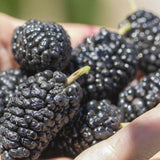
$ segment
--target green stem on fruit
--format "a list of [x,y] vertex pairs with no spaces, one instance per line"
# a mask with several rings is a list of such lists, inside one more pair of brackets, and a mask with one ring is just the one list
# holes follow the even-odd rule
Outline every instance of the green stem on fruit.
[[136,5],[135,0],[128,0],[130,5],[130,7],[132,11],[132,12],[136,12],[138,10]]
[[120,123],[120,125],[119,129],[123,128],[130,124],[129,122],[122,122],[124,123]]
[[86,73],[90,71],[90,66],[86,66],[84,67],[83,67],[79,69],[73,73],[67,78],[67,82],[65,83],[68,85],[72,83],[81,76]]
[[132,24],[128,23],[126,24],[119,29],[118,32],[120,35],[124,35],[125,33],[131,29],[131,25]]

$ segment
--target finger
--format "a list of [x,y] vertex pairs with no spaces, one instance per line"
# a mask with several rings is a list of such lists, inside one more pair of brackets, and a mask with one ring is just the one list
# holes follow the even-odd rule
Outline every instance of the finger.
[[19,26],[23,24],[25,22],[22,20],[20,20],[7,15],[2,13],[0,13],[0,23],[1,21],[0,26],[0,42],[4,47],[8,49],[9,47],[10,49],[11,43],[11,39],[13,32],[14,29]]
[[[94,26],[82,24],[76,24],[62,23],[62,25],[68,33],[70,35],[73,47],[74,47],[79,43],[85,38],[89,36],[98,32],[101,27],[99,26]],[[10,40],[14,29],[19,26],[23,25],[26,22],[23,20],[17,19],[7,15],[3,13],[0,13],[0,22],[1,20],[0,27],[0,39],[2,39],[5,44],[6,45],[10,44]],[[117,31],[114,29],[109,29],[109,30],[113,31]]]
[[[13,56],[11,53],[11,40],[13,32],[15,28],[24,24],[25,22],[25,21],[17,19],[7,15],[0,13],[0,22],[1,20],[0,27],[0,43],[1,49],[3,48],[5,52],[4,51],[2,56],[2,52],[0,49],[0,57],[2,57],[0,64],[1,70],[4,70],[12,68],[18,67],[18,64],[14,61]],[[92,26],[80,24],[62,24],[62,25],[68,33],[70,35],[71,39],[72,46],[75,47],[78,43],[82,42],[83,39],[89,36],[98,32],[100,28],[99,26]],[[9,66],[10,67],[3,65],[4,64],[8,64]],[[7,58],[2,58],[5,57]]]
[[[82,42],[84,38],[91,36],[91,35],[99,32],[100,28],[103,28],[99,26],[94,26],[82,24],[72,24],[62,23],[62,25],[69,35],[70,35],[71,39],[72,47],[78,46],[77,45],[81,42]],[[108,29],[111,31],[117,31],[114,29]]]
[[75,160],[128,160],[146,160],[153,156],[153,155],[157,153],[160,148],[160,113],[160,103],[158,106],[142,115],[127,126],[122,129],[113,136],[108,139],[97,144],[81,153]]
[[[61,25],[63,26],[68,33],[70,35],[73,47],[83,40],[85,38],[91,35],[92,34],[96,33],[101,28],[98,26],[94,26],[79,24],[72,24],[62,23]],[[5,46],[6,44],[7,48],[9,44],[10,46],[10,40],[12,36],[13,30],[17,27],[23,25],[25,21],[17,19],[2,13],[0,13],[0,22],[1,20],[0,27],[0,42],[2,38],[2,40]]]
[[25,22],[20,20],[19,20],[15,18],[9,16],[2,13],[0,13],[0,44],[0,71],[9,70],[7,69],[13,68],[17,68],[18,66],[18,65],[14,60],[13,55],[11,53],[11,39],[13,32],[14,29],[18,26],[22,25]]
[[94,34],[98,32],[100,28],[99,26],[93,26],[81,24],[62,24],[62,25],[69,35],[70,35],[71,39],[72,47],[78,46],[77,45],[81,42],[82,42],[83,39]]
[[[72,46],[74,47],[79,43],[85,38],[89,36],[98,32],[101,27],[99,26],[94,26],[82,24],[76,24],[62,23],[61,25],[63,26],[70,36],[71,38]],[[21,26],[26,21],[18,19],[17,19],[2,13],[0,13],[0,22],[1,20],[0,27],[0,41],[2,38],[3,43],[8,47],[9,44],[10,46],[10,41],[13,31],[16,27]],[[116,31],[117,30],[111,29],[108,30]]]
[[17,68],[20,66],[15,61],[12,54],[9,52],[0,44],[0,71],[5,71],[12,68]]

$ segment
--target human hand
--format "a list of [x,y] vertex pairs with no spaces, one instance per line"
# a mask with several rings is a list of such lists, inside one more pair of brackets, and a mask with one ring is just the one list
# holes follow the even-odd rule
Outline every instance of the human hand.
[[[113,136],[112,137],[93,146],[88,149],[75,158],[75,160],[107,160],[105,159],[114,160],[143,160],[147,160],[157,152],[160,148],[160,124],[159,126],[160,118],[160,106],[158,106],[141,116],[131,123],[126,127],[122,129]],[[6,70],[12,68],[18,67],[18,65],[13,59],[11,52],[11,39],[13,31],[16,27],[22,25],[24,21],[16,19],[0,13],[0,22],[1,20],[0,27],[0,70]],[[98,31],[100,27],[96,27],[86,25],[76,24],[78,25],[70,24],[61,24],[66,30],[71,37],[72,45],[73,47],[80,42],[83,38],[88,36]],[[64,158],[55,158],[51,160],[72,160],[69,158]],[[160,159],[156,154],[156,159],[151,160],[156,160]]]

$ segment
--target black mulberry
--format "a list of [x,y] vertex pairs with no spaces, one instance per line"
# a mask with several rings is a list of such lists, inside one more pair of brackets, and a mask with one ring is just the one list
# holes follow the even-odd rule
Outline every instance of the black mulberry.
[[19,27],[15,29],[12,40],[12,49],[14,56],[15,60],[20,64],[21,68],[27,71],[27,73],[33,74],[43,70],[50,69],[54,71],[56,70],[60,71],[65,68],[65,67],[69,62],[72,48],[71,47],[71,43],[69,37],[66,32],[62,27],[62,26],[55,23],[48,22],[44,23],[40,21],[34,20],[29,20],[31,21],[27,21],[24,25]]
[[129,86],[124,89],[125,90],[121,92],[119,98],[118,106],[121,107],[124,113],[124,122],[129,122],[133,120],[145,112],[156,106],[159,102],[160,104],[160,72],[155,72],[157,73],[151,73],[147,76],[143,77],[139,82],[139,83],[132,86]]
[[1,119],[2,123],[0,127],[0,142],[1,160],[37,160],[39,157],[42,151],[46,148],[49,143],[56,135],[62,127],[70,121],[78,110],[82,96],[82,90],[79,84],[75,82],[68,84],[66,75],[58,71],[53,72],[49,70],[45,70],[45,71],[37,73],[37,74],[28,78],[25,82],[20,84],[17,91],[16,96],[11,98],[8,103],[6,108],[4,109],[4,113]]
[[83,43],[79,44],[75,49],[73,49],[72,55],[71,62],[65,71],[70,73],[77,69],[83,66],[88,65],[92,68],[89,73],[80,78],[80,83],[83,88],[85,96],[87,99],[94,99],[99,100],[109,98],[113,103],[117,102],[118,95],[121,90],[133,79],[137,71],[138,66],[137,65],[137,58],[136,60],[137,52],[133,45],[128,44],[119,34],[109,31],[105,29],[101,29],[99,33],[85,39]]

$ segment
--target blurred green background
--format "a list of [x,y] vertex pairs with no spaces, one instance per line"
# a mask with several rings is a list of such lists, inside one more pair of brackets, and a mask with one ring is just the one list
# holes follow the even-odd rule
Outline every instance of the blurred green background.
[[[28,20],[33,18],[36,19],[48,21],[62,22],[73,23],[82,23],[95,25],[99,25],[108,27],[117,28],[117,26],[126,16],[132,12],[129,7],[129,5],[128,0],[0,0],[0,11],[15,17]],[[135,0],[136,5],[140,8],[144,8],[154,12],[155,13],[160,15],[160,0]]]

